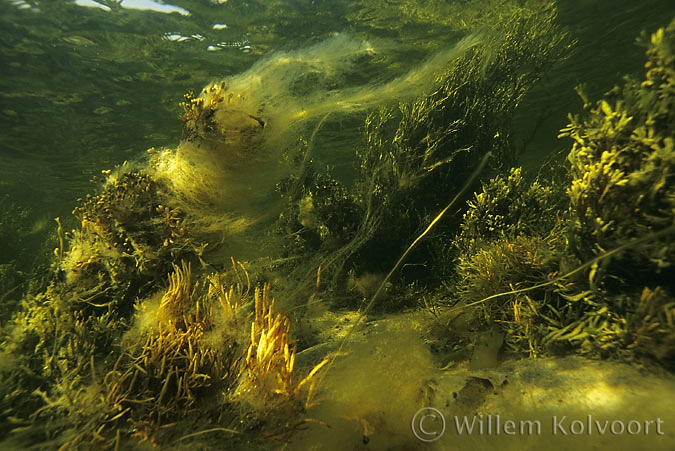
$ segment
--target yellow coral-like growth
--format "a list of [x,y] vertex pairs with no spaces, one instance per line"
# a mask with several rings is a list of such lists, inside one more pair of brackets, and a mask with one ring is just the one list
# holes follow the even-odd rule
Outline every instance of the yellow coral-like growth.
[[[221,347],[210,346],[211,342],[204,339],[213,326],[214,303],[212,298],[198,295],[198,286],[191,281],[191,268],[183,262],[181,266],[174,265],[174,272],[169,275],[169,286],[160,299],[158,307],[139,308],[139,317],[155,314],[157,322],[149,324],[148,318],[139,319],[143,329],[128,346],[128,350],[121,354],[114,368],[105,376],[106,398],[120,406],[119,410],[126,411],[126,407],[131,407],[130,418],[141,437],[148,438],[163,424],[183,417],[192,410],[200,398],[212,387],[219,387],[231,383],[239,351],[233,338],[221,340]],[[133,334],[128,334],[128,340],[132,340]],[[152,299],[145,303],[152,304]]]
[[136,328],[129,332],[125,340],[126,351],[120,355],[113,368],[104,378],[105,398],[109,410],[117,413],[117,418],[126,417],[134,426],[136,438],[162,443],[170,432],[193,414],[203,415],[222,429],[232,430],[235,423],[244,431],[250,426],[238,420],[243,410],[245,418],[263,419],[281,409],[287,416],[299,413],[305,405],[300,399],[300,391],[324,363],[319,364],[303,379],[298,382],[295,377],[295,350],[290,337],[290,318],[275,311],[269,284],[255,290],[252,313],[247,315],[248,277],[245,285],[237,265],[233,262],[238,284],[226,285],[223,274],[212,274],[207,277],[208,290],[200,290],[199,282],[193,282],[190,265],[183,262],[169,276],[169,287],[161,294],[143,301],[138,307]]
[[182,267],[173,264],[174,272],[169,275],[169,287],[162,297],[160,302],[159,309],[160,318],[165,318],[171,321],[181,321],[184,329],[188,323],[189,325],[187,316],[194,305],[195,310],[195,319],[199,321],[199,303],[197,299],[196,286],[191,283],[191,269],[189,265],[182,261]]
[[290,342],[289,334],[290,330],[290,321],[288,317],[274,311],[274,300],[270,298],[270,287],[268,283],[261,289],[255,289],[255,317],[251,323],[250,340],[239,376],[239,383],[235,393],[235,399],[241,399],[259,409],[280,407],[287,402],[297,399],[301,389],[326,362],[322,362],[311,371],[309,376],[298,383],[294,380],[295,348]]

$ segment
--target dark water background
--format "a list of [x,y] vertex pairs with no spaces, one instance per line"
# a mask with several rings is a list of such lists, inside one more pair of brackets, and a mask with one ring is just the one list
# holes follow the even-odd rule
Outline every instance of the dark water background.
[[[21,214],[22,231],[31,236],[19,248],[6,233],[0,240],[0,260],[30,260],[30,255],[17,256],[11,253],[33,254],[55,228],[54,217],[69,218],[76,199],[91,191],[90,178],[126,160],[138,160],[149,147],[175,146],[181,138],[179,102],[188,91],[199,91],[208,81],[246,70],[260,57],[275,49],[301,48],[337,32],[348,31],[391,40],[423,53],[428,49],[441,47],[449,38],[444,26],[433,21],[413,21],[381,8],[385,2],[320,0],[230,1],[177,0],[172,3],[191,13],[187,15],[116,7],[111,1],[112,9],[84,7],[67,0],[35,1],[0,0],[0,208]],[[645,51],[633,43],[642,30],[650,32],[668,23],[675,13],[673,0],[567,0],[559,4],[559,20],[578,42],[570,58],[531,91],[518,113],[514,125],[524,164],[535,167],[550,154],[568,149],[568,144],[556,138],[557,130],[565,125],[567,113],[579,111],[581,103],[572,88],[584,82],[591,98],[597,98],[619,81],[624,73],[641,73]]]

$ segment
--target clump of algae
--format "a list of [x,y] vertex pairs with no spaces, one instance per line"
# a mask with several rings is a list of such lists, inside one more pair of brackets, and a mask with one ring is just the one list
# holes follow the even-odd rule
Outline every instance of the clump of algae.
[[[286,193],[292,205],[284,212],[285,230],[292,233],[292,244],[298,245],[300,253],[312,254],[334,287],[347,283],[344,273],[351,273],[357,279],[366,274],[387,273],[403,253],[406,247],[461,189],[486,155],[493,155],[490,164],[495,169],[511,164],[515,155],[510,136],[510,118],[529,88],[557,61],[564,58],[570,42],[569,36],[555,24],[555,8],[512,8],[490,32],[480,31],[480,40],[444,65],[436,78],[436,85],[421,96],[394,106],[385,104],[369,114],[365,120],[363,145],[358,150],[359,172],[355,186],[346,193],[339,182],[326,183],[329,176],[319,171],[297,180]],[[404,280],[429,282],[435,275],[445,273],[446,262],[428,242],[448,242],[458,224],[450,218],[436,226],[433,237],[415,249],[411,259],[424,263],[409,265],[399,274]],[[331,201],[348,213],[338,218],[332,209],[319,209]]]
[[347,355],[339,356],[337,362],[322,378],[314,405],[310,406],[308,412],[314,418],[320,419],[322,423],[308,424],[308,430],[291,438],[290,444],[298,449],[316,449],[320,446],[326,449],[357,449],[374,447],[375,449],[414,448],[418,442],[410,432],[410,419],[414,411],[429,404],[433,394],[434,363],[430,350],[421,337],[416,322],[402,315],[378,321],[377,326],[353,337],[353,341],[346,349]]
[[673,326],[672,289],[666,269],[672,265],[672,237],[674,224],[670,175],[673,163],[672,92],[674,61],[672,54],[675,21],[668,26],[641,40],[647,47],[647,71],[644,81],[627,77],[623,86],[616,87],[595,105],[584,98],[587,111],[584,118],[572,117],[570,125],[561,131],[561,136],[571,138],[569,181],[525,183],[520,169],[512,169],[508,175],[492,179],[470,204],[455,243],[458,252],[454,297],[449,322],[455,321],[458,311],[476,329],[498,325],[505,335],[507,349],[532,356],[572,352],[593,357],[611,357],[629,361],[651,359],[672,369],[674,331]]
[[[380,69],[388,59],[388,48],[342,32],[303,50],[274,52],[259,61],[246,72],[209,84],[198,94],[187,94],[183,106],[184,138],[176,148],[153,149],[150,153],[147,172],[171,191],[174,206],[185,212],[195,223],[193,229],[204,235],[210,243],[227,240],[229,252],[249,258],[265,256],[279,252],[274,244],[260,238],[283,210],[283,202],[279,195],[279,185],[288,185],[294,202],[302,201],[309,207],[308,192],[300,192],[301,181],[311,183],[306,174],[311,172],[313,138],[304,146],[302,137],[308,134],[314,135],[327,124],[362,115],[379,105],[411,100],[434,87],[436,74],[450,61],[462,55],[481,41],[481,33],[469,34],[451,47],[438,51],[409,72],[375,83],[353,85],[346,81],[359,69]],[[307,223],[318,226],[324,222],[322,218]],[[284,178],[297,178],[292,182],[283,182]],[[229,255],[223,254],[220,258],[226,262]]]
[[194,421],[201,421],[198,430],[235,437],[269,422],[266,433],[273,436],[291,433],[293,427],[269,423],[282,410],[289,419],[301,412],[311,378],[304,379],[294,371],[295,348],[290,337],[289,319],[275,310],[269,286],[254,289],[245,270],[233,262],[230,273],[214,271],[195,277],[190,266],[200,263],[204,244],[193,239],[186,228],[183,212],[164,203],[168,192],[143,172],[120,169],[108,174],[99,194],[89,196],[73,211],[81,226],[62,237],[52,269],[53,277],[45,290],[26,297],[11,323],[3,329],[3,428],[13,431],[10,442],[28,446],[37,439],[52,447],[77,448],[96,446],[114,448],[145,442],[165,445],[194,431]]
[[[230,284],[225,273],[210,273],[195,280],[189,263],[184,261],[168,275],[168,286],[135,303],[134,311],[126,317],[106,306],[92,309],[92,305],[82,302],[65,286],[53,283],[46,292],[26,301],[25,309],[4,332],[3,357],[10,358],[2,368],[5,412],[12,412],[12,417],[5,419],[14,423],[13,440],[25,446],[32,438],[45,437],[50,446],[77,448],[96,446],[115,448],[148,443],[164,446],[193,434],[207,441],[224,436],[233,442],[252,439],[248,434],[283,437],[292,433],[295,426],[303,421],[301,413],[312,386],[312,377],[323,364],[319,364],[303,377],[295,369],[295,347],[290,336],[290,319],[275,310],[269,285],[253,289],[242,268],[235,263],[231,275],[239,281]],[[281,417],[287,418],[283,424],[276,420]]]
[[[537,419],[542,424],[562,412],[582,419],[590,410],[627,421],[633,415],[669,415],[667,407],[655,400],[672,390],[672,378],[661,378],[658,368],[649,382],[658,388],[655,392],[637,383],[642,366],[657,363],[672,370],[674,332],[672,286],[666,275],[670,243],[674,232],[668,168],[671,132],[672,76],[661,76],[654,84],[654,74],[672,73],[671,46],[675,23],[653,35],[649,49],[648,80],[641,83],[628,81],[624,94],[633,99],[643,96],[651,107],[657,99],[664,102],[646,116],[667,121],[654,120],[650,133],[655,139],[647,149],[639,143],[641,121],[635,121],[638,131],[623,130],[630,139],[619,148],[620,153],[638,152],[628,163],[606,158],[618,133],[610,127],[593,131],[594,121],[610,114],[602,102],[588,112],[590,131],[576,118],[564,134],[574,129],[576,143],[568,156],[574,167],[554,181],[539,180],[527,182],[520,168],[513,168],[485,183],[469,205],[453,244],[451,271],[455,275],[435,294],[442,302],[424,301],[436,317],[434,334],[450,338],[441,351],[445,373],[431,372],[433,380],[416,379],[413,368],[432,363],[428,354],[417,350],[419,335],[398,332],[408,342],[398,353],[396,340],[385,332],[388,320],[374,320],[363,327],[363,334],[347,334],[352,345],[343,347],[353,353],[335,363],[325,380],[338,373],[345,379],[324,389],[330,398],[310,412],[321,412],[340,432],[334,436],[329,429],[312,425],[314,441],[327,440],[338,449],[346,447],[383,449],[420,446],[410,435],[395,435],[410,424],[394,426],[401,417],[408,422],[419,407],[434,405],[442,412],[489,420],[490,413]],[[599,232],[630,231],[608,247],[580,232],[578,199],[608,213],[612,225]],[[462,443],[470,447],[521,446],[521,442],[497,442],[497,437],[452,437],[452,444]],[[392,369],[382,380],[394,374],[396,390],[369,386],[370,376],[377,374],[383,364]],[[640,180],[644,185],[602,183],[603,190],[593,189],[594,181],[612,173],[617,177]],[[502,342],[508,352],[542,359],[508,362],[497,368]],[[638,364],[632,366],[602,361],[590,363],[583,359],[545,358],[568,353]],[[653,278],[624,276],[624,268],[643,268],[643,264],[657,275]],[[368,411],[369,400],[376,399],[383,390],[387,401],[375,402],[383,416]],[[634,447],[641,440],[629,441],[611,436],[612,445]],[[583,169],[574,168],[582,144],[586,149]],[[349,372],[369,374],[354,377],[353,388],[340,390],[340,382],[351,384]],[[663,203],[645,201],[646,193],[664,194]],[[369,346],[359,340],[366,340],[372,347],[365,358],[350,360]],[[623,199],[621,206],[603,202],[614,194]],[[386,277],[365,309],[366,314],[387,281]],[[417,398],[405,398],[410,385],[419,389]],[[551,436],[546,433],[532,440],[550,445]],[[381,146],[383,134],[371,134],[373,144]],[[414,314],[401,314],[398,318],[415,324]],[[380,352],[390,352],[393,360],[383,363]],[[471,363],[461,349],[473,346]],[[377,348],[379,333],[391,341]],[[595,232],[602,223],[594,219],[588,226]],[[654,445],[667,450],[666,437]],[[624,208],[635,209],[637,216],[621,212]],[[405,415],[398,410],[399,403],[408,405]],[[630,227],[634,219],[649,226]],[[293,440],[308,447],[302,436]],[[597,159],[596,171],[587,162]],[[405,250],[404,255],[417,243],[417,239]],[[622,392],[640,391],[632,397]],[[540,393],[556,393],[549,399]],[[562,383],[566,391],[554,390]],[[436,351],[444,345],[433,342]]]

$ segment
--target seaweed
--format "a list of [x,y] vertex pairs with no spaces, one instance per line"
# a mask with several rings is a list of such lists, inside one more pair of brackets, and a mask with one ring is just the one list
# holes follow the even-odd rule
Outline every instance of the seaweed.
[[544,180],[526,183],[521,168],[512,168],[507,175],[495,177],[483,185],[482,190],[470,201],[458,234],[453,241],[454,252],[448,252],[454,257],[451,296],[441,289],[440,296],[446,299],[442,303],[456,306],[470,312],[463,320],[470,329],[480,331],[497,325],[505,335],[506,350],[536,356],[542,353],[541,339],[548,327],[557,323],[562,302],[558,292],[567,288],[564,280],[532,289],[543,281],[555,280],[565,259],[561,221],[557,214],[566,204],[562,187]]
[[[86,316],[68,287],[54,282],[46,292],[26,301],[23,309],[10,327],[3,331],[3,356],[6,360],[1,372],[3,383],[3,429],[12,431],[13,439],[26,444],[31,436],[45,436],[55,445],[71,448],[97,446],[116,448],[134,443],[146,442],[162,445],[191,434],[185,434],[199,420],[199,430],[208,433],[225,431],[230,437],[263,430],[265,436],[288,436],[303,419],[300,413],[311,400],[313,377],[326,362],[320,362],[300,378],[295,367],[295,348],[290,339],[290,319],[275,310],[269,284],[250,293],[250,281],[240,266],[233,262],[233,273],[238,282],[230,285],[224,272],[207,274],[194,281],[189,263],[184,261],[169,274],[168,287],[136,302],[133,317],[121,320],[113,309]],[[280,425],[276,420],[280,415],[290,420]]]
[[184,215],[180,209],[163,203],[166,190],[146,173],[119,168],[114,171],[104,171],[107,175],[98,194],[86,196],[72,212],[80,224],[79,229],[71,231],[65,237],[69,246],[66,250],[61,236],[61,245],[57,251],[59,276],[72,288],[73,295],[82,299],[86,303],[100,308],[109,303],[124,316],[133,311],[132,305],[138,297],[144,297],[155,288],[156,281],[170,270],[172,264],[190,256],[196,260],[203,249],[203,245],[188,233]]
[[[253,72],[208,85],[198,97],[189,93],[183,106],[184,139],[176,149],[150,150],[149,162],[105,172],[97,192],[84,198],[73,212],[79,227],[67,233],[57,219],[58,244],[48,285],[23,297],[19,311],[2,330],[0,429],[12,437],[6,444],[84,448],[121,448],[144,444],[165,447],[185,441],[206,445],[216,436],[246,447],[274,438],[287,442],[304,422],[316,387],[374,308],[399,311],[415,302],[432,306],[438,332],[453,345],[453,356],[463,358],[472,351],[471,369],[497,365],[502,350],[532,357],[570,353],[631,361],[654,361],[672,370],[675,353],[675,309],[668,269],[672,263],[675,199],[672,189],[675,22],[650,38],[646,81],[630,79],[594,106],[588,102],[584,118],[577,117],[560,133],[573,139],[568,183],[527,179],[515,164],[517,154],[510,135],[510,118],[527,91],[567,50],[571,39],[555,25],[555,11],[514,7],[494,31],[470,35],[461,45],[432,57],[422,75],[447,55],[434,88],[391,106],[392,95],[421,76],[417,71],[380,86],[360,103],[353,103],[363,88],[338,91],[340,115],[366,111],[380,100],[382,105],[366,116],[358,159],[358,180],[350,186],[327,171],[316,171],[311,157],[316,135],[332,112],[321,88],[301,90],[303,67],[318,67],[317,77],[330,84],[329,69],[364,53],[352,37],[341,37],[297,53],[284,53],[262,61]],[[335,308],[344,297],[361,302],[358,317],[335,343],[337,352],[326,358],[322,347],[300,365],[293,330],[322,299],[324,289]],[[385,357],[356,368],[389,372],[391,363],[418,383],[427,373],[427,346],[417,340],[413,369],[398,353],[419,334],[415,327],[391,326],[382,345],[368,342],[346,364],[374,353]],[[263,268],[251,276],[245,266],[229,256],[230,269],[225,268],[224,253],[235,253],[238,232],[254,230],[249,239],[260,239],[262,230],[282,231],[286,245],[280,258],[253,262]],[[318,122],[300,161],[277,168],[292,150],[290,132],[301,132],[310,119]],[[269,86],[313,95],[311,109],[285,111]],[[274,185],[287,206],[279,219],[253,230]],[[370,439],[381,416],[368,405],[356,413],[364,441]],[[464,216],[451,216],[489,163],[497,174],[467,201]],[[252,74],[288,76],[257,92]],[[321,55],[344,44],[343,54],[316,65],[309,56]],[[282,307],[274,301],[270,280],[289,292]],[[420,401],[419,385],[400,399]],[[304,56],[292,68],[284,55]],[[336,387],[345,390],[353,381],[346,376]],[[387,295],[386,308],[376,304]]]
[[[568,157],[572,179],[568,192],[570,200],[570,219],[567,223],[569,250],[581,260],[633,243],[630,248],[591,268],[588,274],[587,284],[593,296],[585,297],[582,321],[589,336],[569,336],[591,354],[626,354],[627,348],[652,357],[664,365],[672,368],[672,349],[666,350],[675,332],[668,318],[672,313],[672,303],[666,299],[672,295],[671,270],[674,249],[671,231],[675,222],[673,170],[675,162],[675,109],[675,59],[672,52],[675,47],[675,21],[660,29],[648,37],[645,33],[638,42],[647,47],[646,73],[643,80],[626,76],[623,85],[613,88],[603,100],[593,104],[583,97],[587,111],[584,119],[574,116],[560,135],[573,139],[573,145]],[[651,330],[659,346],[649,351],[635,343],[644,343],[646,330]]]
[[455,242],[458,252],[455,278],[449,292],[442,289],[439,295],[450,305],[449,324],[457,320],[457,311],[465,312],[463,320],[476,330],[491,329],[496,323],[504,333],[509,351],[539,355],[573,352],[592,357],[613,358],[629,361],[655,361],[668,368],[673,368],[673,308],[670,268],[673,254],[672,238],[675,228],[672,190],[674,77],[672,49],[675,45],[675,24],[674,20],[669,26],[654,33],[648,42],[646,78],[642,82],[630,77],[594,105],[584,98],[587,111],[584,118],[570,117],[570,125],[561,131],[561,137],[572,137],[573,143],[568,158],[570,165],[565,201],[560,183],[536,181],[527,187],[519,169],[512,169],[509,176],[493,178],[472,201]]
[[[331,205],[350,207],[349,211],[362,215],[355,228],[352,213],[333,229],[348,230],[352,240],[336,251],[331,245],[318,261],[333,288],[345,281],[344,272],[352,274],[351,279],[370,273],[386,273],[405,251],[406,247],[461,190],[470,174],[487,155],[492,155],[491,166],[497,168],[508,166],[517,156],[510,138],[510,118],[527,91],[547,70],[564,57],[571,43],[569,36],[555,25],[554,8],[534,9],[516,8],[490,32],[480,32],[475,43],[459,56],[444,63],[435,87],[412,101],[401,101],[396,108],[384,104],[368,115],[363,128],[363,145],[358,149],[359,177],[350,192],[351,201],[344,201],[343,191],[335,191]],[[435,258],[433,246],[426,244],[416,247],[405,272],[400,274],[403,282],[438,283],[431,275],[441,273],[448,260]],[[311,209],[311,216],[300,218],[314,202],[314,197],[305,196],[297,199],[284,218],[328,225],[331,212]],[[427,241],[447,240],[460,223],[449,217],[434,228],[434,239]],[[304,233],[297,225],[290,233]],[[311,192],[311,178],[304,192]]]
[[[595,253],[618,246],[628,240],[657,231],[673,223],[673,166],[675,162],[674,126],[675,122],[673,84],[675,64],[672,54],[675,24],[654,33],[649,41],[643,36],[641,42],[648,45],[645,79],[641,81],[631,77],[626,78],[623,86],[617,86],[602,100],[594,105],[586,99],[587,114],[584,119],[572,117],[569,125],[561,131],[561,135],[573,139],[573,146],[568,157],[573,179],[568,191],[574,216],[569,225],[569,235],[573,251],[582,258],[587,258]],[[658,272],[672,264],[673,246],[662,240],[643,245],[631,254],[630,267],[645,269],[639,276],[653,272]],[[616,267],[624,263],[617,259]]]
[[[44,437],[50,445],[76,448],[96,446],[115,448],[145,441],[161,445],[185,435],[197,412],[212,433],[240,434],[263,427],[270,436],[290,434],[295,425],[275,424],[276,415],[296,416],[304,409],[303,397],[311,388],[311,380],[320,365],[301,379],[294,370],[295,352],[290,336],[290,319],[275,311],[269,285],[252,291],[248,273],[233,261],[230,275],[213,271],[194,278],[191,269],[193,263],[206,264],[201,258],[205,245],[190,230],[191,219],[177,207],[170,207],[170,192],[146,173],[123,167],[104,172],[99,194],[88,195],[73,212],[80,228],[66,233],[57,219],[59,241],[48,286],[24,297],[15,316],[2,330],[2,427],[18,443],[31,443],[31,437]],[[207,433],[192,440],[209,439]]]
[[281,216],[278,226],[287,245],[287,253],[291,255],[306,254],[320,250],[327,252],[334,251],[347,244],[354,238],[363,214],[361,207],[355,200],[346,186],[338,180],[332,177],[329,171],[317,172],[311,165],[301,177],[292,176],[278,184],[277,189],[287,201],[287,205]]

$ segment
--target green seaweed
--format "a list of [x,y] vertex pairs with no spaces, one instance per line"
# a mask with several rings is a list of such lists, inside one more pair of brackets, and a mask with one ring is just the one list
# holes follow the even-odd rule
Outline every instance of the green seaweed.
[[[510,135],[511,117],[529,88],[557,62],[564,58],[571,43],[570,37],[555,24],[555,8],[510,8],[507,16],[488,32],[480,32],[477,41],[460,56],[446,63],[433,90],[410,102],[401,102],[395,107],[385,105],[370,113],[365,120],[363,145],[358,149],[359,175],[355,185],[347,194],[333,181],[334,191],[318,190],[332,176],[322,175],[300,181],[303,195],[294,197],[284,216],[286,224],[285,232],[294,237],[310,236],[320,254],[314,267],[320,266],[334,289],[346,281],[345,273],[353,274],[349,280],[368,274],[386,273],[414,239],[434,217],[463,188],[468,175],[487,154],[492,155],[491,166],[497,168],[508,166],[517,157]],[[457,219],[447,218],[434,229],[433,239],[416,248],[410,258],[412,262],[399,274],[404,282],[439,283],[431,274],[444,273],[448,258],[437,258],[435,246],[427,244],[439,240],[447,241],[458,225]],[[336,217],[333,209],[314,208],[317,201],[325,205],[345,207],[348,214]],[[341,238],[352,239],[336,251],[333,238],[337,229]],[[323,248],[322,240],[332,243]],[[312,227],[331,227],[311,231]]]
[[[439,295],[454,308],[468,310],[468,320],[476,331],[498,325],[503,330],[508,350],[538,355],[573,352],[592,357],[608,357],[631,361],[652,359],[669,368],[673,368],[673,305],[668,268],[672,265],[674,218],[672,183],[673,145],[674,63],[675,24],[674,20],[667,28],[658,30],[648,42],[646,79],[641,81],[629,77],[594,106],[585,98],[587,111],[584,117],[571,117],[571,124],[560,132],[562,137],[572,137],[567,202],[561,195],[562,185],[536,181],[527,187],[519,169],[512,169],[508,177],[495,177],[470,203],[455,244],[458,250],[455,280],[450,294],[442,290]],[[450,314],[450,324],[457,318]]]

